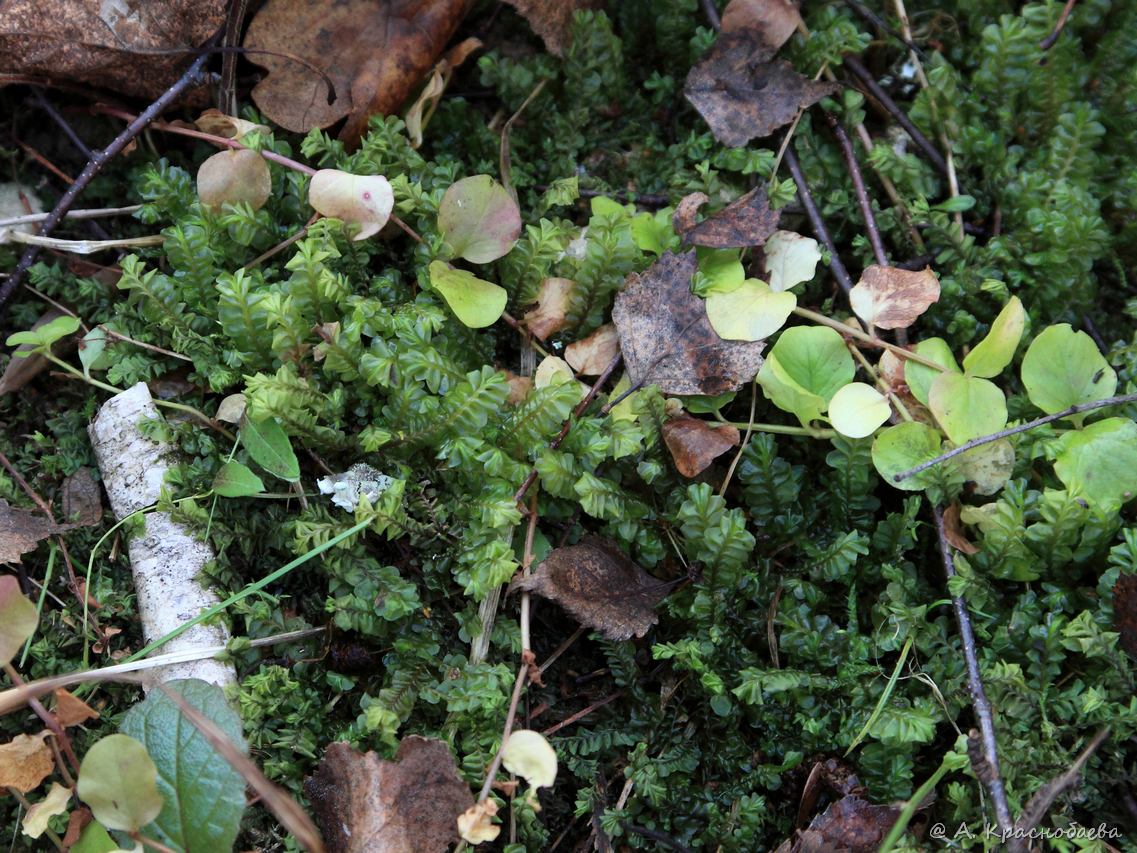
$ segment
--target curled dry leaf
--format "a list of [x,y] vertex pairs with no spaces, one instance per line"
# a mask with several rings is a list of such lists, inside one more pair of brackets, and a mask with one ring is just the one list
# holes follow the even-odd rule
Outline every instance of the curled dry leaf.
[[50,817],[66,813],[72,790],[54,781],[46,796],[29,808],[21,824],[22,833],[34,839],[39,838],[47,828]]
[[407,133],[414,148],[420,147],[423,140],[423,123],[439,102],[453,70],[462,64],[470,54],[482,46],[482,41],[471,36],[449,50],[444,58],[436,64],[418,97],[408,110],[405,117]]
[[1114,624],[1119,636],[1120,645],[1131,656],[1137,660],[1137,574],[1120,574],[1112,589],[1113,599]]
[[778,847],[775,853],[829,853],[836,850],[845,853],[875,853],[899,816],[900,809],[893,806],[876,805],[853,795],[848,795],[830,805],[825,812],[814,818],[807,829],[801,831]]
[[257,152],[246,149],[234,149],[216,153],[202,163],[197,172],[197,191],[202,204],[214,211],[219,211],[224,204],[248,203],[254,210],[260,209],[271,195],[271,177],[267,163]]
[[457,839],[456,828],[464,812],[474,804],[468,785],[460,777],[448,744],[438,740],[410,735],[401,741],[393,761],[382,760],[373,752],[359,753],[346,743],[330,743],[315,773],[304,781],[304,789],[311,802],[330,853],[444,853]]
[[[394,114],[438,59],[470,4],[465,0],[269,0],[250,22],[243,46],[282,54],[250,54],[249,59],[270,72],[252,91],[253,101],[268,118],[289,130],[304,133],[316,127],[326,127],[348,115],[339,137],[350,145],[357,144],[370,116]],[[325,78],[290,57],[297,55],[325,72],[336,90],[332,99]]]
[[721,21],[721,29],[723,33],[731,33],[748,30],[760,32],[761,41],[774,51],[781,47],[793,34],[801,22],[800,14],[796,5],[788,0],[731,0],[723,11]]
[[229,395],[222,399],[218,407],[215,417],[218,420],[234,424],[239,423],[245,412],[247,402],[244,394],[239,393]]
[[538,293],[536,306],[525,313],[523,319],[528,330],[540,340],[544,340],[564,327],[571,294],[576,284],[570,279],[550,277],[542,280]]
[[741,147],[754,138],[764,137],[793,120],[798,111],[840,90],[836,84],[813,81],[800,75],[785,61],[770,61],[774,51],[758,30],[743,30],[733,33],[722,33],[701,60],[690,70],[683,93],[708,123],[715,138],[729,147]]
[[706,193],[696,192],[683,197],[677,205],[672,216],[672,226],[677,234],[686,235],[697,226],[697,211],[710,200]]
[[548,52],[561,58],[571,42],[572,21],[577,10],[595,8],[601,5],[597,0],[505,0],[509,5],[514,7],[528,22],[533,31],[542,39]]
[[871,265],[864,270],[860,279],[849,293],[850,304],[857,316],[870,325],[883,329],[907,328],[929,307],[939,299],[940,287],[938,279],[929,267],[918,271],[910,271],[897,268]]
[[714,330],[707,317],[705,302],[690,292],[690,282],[696,270],[696,256],[693,250],[680,255],[665,252],[646,272],[629,275],[624,289],[616,298],[612,316],[619,333],[621,349],[632,383],[642,385],[656,384],[663,393],[685,395],[701,394],[713,396],[735,390],[752,379],[762,365],[763,341],[751,342],[724,341]]
[[20,562],[21,555],[34,549],[38,543],[49,536],[69,529],[69,525],[58,525],[37,511],[10,507],[6,501],[0,499],[0,562]]
[[496,840],[500,832],[501,826],[493,823],[492,818],[497,814],[498,808],[495,801],[490,798],[471,806],[457,818],[457,824],[460,836],[467,842],[476,845],[484,842]]
[[589,535],[578,544],[553,549],[531,574],[515,579],[509,589],[527,591],[555,601],[582,624],[613,640],[626,640],[633,636],[642,637],[658,619],[653,608],[663,598],[667,587],[636,564],[612,541]]
[[565,359],[579,375],[596,376],[602,373],[620,351],[619,334],[615,326],[609,323],[601,326],[586,338],[568,345],[565,350]]
[[680,474],[689,478],[696,477],[706,469],[716,458],[739,444],[741,435],[736,427],[729,425],[713,427],[702,420],[686,415],[666,421],[662,428],[662,435]]
[[960,516],[961,508],[959,502],[954,502],[943,511],[944,534],[949,544],[957,550],[967,555],[972,555],[979,552],[979,548],[967,539]]
[[758,186],[695,226],[685,234],[685,241],[690,244],[713,248],[738,248],[760,246],[776,231],[780,214],[770,209],[765,189]]
[[90,719],[97,719],[101,715],[82,700],[63,688],[57,688],[53,693],[55,700],[55,706],[52,710],[54,715],[62,726],[68,727],[80,724]]
[[352,239],[362,240],[377,233],[389,220],[394,204],[393,190],[384,176],[361,176],[333,169],[322,169],[312,176],[309,188],[309,204],[322,215],[339,219],[348,224],[359,225],[359,230]]
[[45,741],[49,734],[46,730],[36,735],[21,734],[14,737],[10,742],[0,745],[0,789],[11,787],[23,793],[27,793],[37,788],[45,778],[53,772],[54,766],[52,751]]
[[253,132],[266,133],[271,133],[269,126],[256,123],[225,114],[215,108],[211,108],[203,112],[194,122],[198,130],[217,136],[239,140],[246,135]]

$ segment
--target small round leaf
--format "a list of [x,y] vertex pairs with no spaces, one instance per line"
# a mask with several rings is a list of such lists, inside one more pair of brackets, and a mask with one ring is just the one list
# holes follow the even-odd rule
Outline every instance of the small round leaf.
[[519,239],[522,227],[520,213],[517,203],[504,186],[488,175],[475,175],[455,182],[446,191],[439,206],[438,226],[455,256],[463,258],[473,263],[487,263],[506,255]]
[[1104,513],[1114,513],[1137,493],[1137,424],[1127,418],[1115,417],[1093,423],[1083,429],[1067,432],[1062,438],[1060,444],[1061,449],[1054,465],[1055,472],[1072,494],[1079,496]]
[[375,234],[386,225],[393,209],[394,197],[390,182],[383,176],[361,176],[334,169],[324,169],[316,172],[309,184],[309,204],[323,216],[340,219],[347,224],[359,225],[359,230],[352,239],[357,241],[365,239]]
[[898,483],[894,478],[903,472],[938,456],[941,452],[942,440],[939,432],[931,426],[917,422],[908,422],[886,428],[875,437],[871,451],[874,466],[883,479],[891,486],[904,490],[919,491],[932,484],[934,469],[907,477]]
[[850,438],[862,438],[870,435],[878,428],[887,421],[891,413],[888,399],[874,388],[864,383],[852,382],[839,389],[830,401],[828,415],[833,428],[840,434]]
[[775,292],[764,282],[754,279],[747,279],[738,287],[728,292],[713,292],[706,298],[706,309],[709,322],[717,334],[725,340],[759,341],[767,338],[783,326],[796,305],[796,295],[785,292]]
[[203,205],[217,212],[225,204],[235,205],[244,202],[256,210],[262,207],[271,195],[271,176],[267,163],[257,152],[247,149],[225,150],[213,155],[203,162],[199,168],[197,176],[198,195]]
[[504,288],[478,278],[468,271],[456,269],[441,261],[435,261],[430,264],[429,273],[432,286],[440,293],[459,320],[469,328],[481,328],[491,325],[500,318],[505,309],[508,293]]
[[1006,400],[1002,391],[989,380],[946,371],[936,378],[929,391],[929,407],[941,427],[952,442],[958,446],[972,439],[999,431],[1006,426],[1007,416]]
[[[1033,404],[1048,414],[1053,414],[1075,405],[1109,397],[1116,393],[1117,377],[1090,337],[1082,331],[1075,332],[1069,324],[1058,324],[1044,329],[1031,343],[1023,359],[1021,370],[1022,381]],[[1071,419],[1079,425],[1085,415],[1074,415]]]
[[89,805],[96,820],[109,829],[131,832],[137,831],[157,817],[162,807],[163,800],[157,789],[157,770],[146,750],[140,742],[124,734],[113,734],[101,739],[89,749],[81,764],[77,787],[78,796]]

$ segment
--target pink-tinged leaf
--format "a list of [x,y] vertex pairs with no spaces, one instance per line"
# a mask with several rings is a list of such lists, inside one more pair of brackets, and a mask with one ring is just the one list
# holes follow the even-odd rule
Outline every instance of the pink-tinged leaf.
[[505,255],[513,248],[520,236],[522,225],[518,204],[503,185],[487,175],[476,175],[455,182],[446,191],[439,206],[438,226],[455,256],[476,263],[488,263]]
[[224,204],[234,205],[247,202],[255,211],[263,206],[271,194],[271,177],[267,163],[257,152],[246,149],[221,151],[201,163],[197,176],[198,195],[203,205],[218,212]]
[[365,239],[377,233],[389,220],[394,204],[393,190],[384,176],[363,176],[332,169],[319,170],[312,178],[309,187],[309,204],[323,216],[340,219],[345,223],[360,226],[353,239],[357,241]]

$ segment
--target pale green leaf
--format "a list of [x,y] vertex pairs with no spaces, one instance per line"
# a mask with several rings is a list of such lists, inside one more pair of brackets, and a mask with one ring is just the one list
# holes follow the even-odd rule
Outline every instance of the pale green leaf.
[[246,466],[238,462],[231,461],[226,463],[218,470],[213,482],[213,489],[215,493],[223,497],[234,498],[258,494],[265,491],[264,485],[260,478]]
[[1002,391],[989,380],[946,371],[935,379],[929,392],[929,407],[940,426],[954,444],[959,445],[972,439],[999,431],[1006,426],[1007,418],[1006,400]]
[[[906,358],[904,362],[904,372],[905,380],[916,399],[924,405],[928,406],[928,394],[933,381],[941,372]],[[934,337],[919,342],[913,349],[916,353],[956,373],[960,372],[958,365],[947,343],[942,338]]]
[[767,239],[763,248],[765,256],[764,266],[771,290],[778,292],[789,290],[798,284],[812,279],[821,256],[817,241],[790,231],[777,231]]
[[809,426],[811,422],[818,419],[826,406],[826,401],[820,396],[805,389],[788,375],[775,355],[770,354],[765,359],[756,377],[756,382],[762,387],[764,396],[782,410],[796,415],[803,426]]
[[80,324],[79,318],[69,315],[64,315],[55,318],[49,322],[33,330],[14,333],[7,338],[7,345],[12,346],[27,344],[37,347],[47,348],[57,341],[79,330]]
[[0,576],[0,665],[8,665],[27,640],[34,632],[38,623],[37,607],[21,593],[18,579],[13,575],[5,574]]
[[240,440],[254,462],[276,477],[291,482],[299,481],[300,473],[299,464],[287,435],[274,418],[270,417],[260,421],[253,421],[246,416],[239,431]]
[[725,292],[713,292],[706,298],[706,311],[711,326],[720,337],[727,340],[757,341],[767,338],[783,326],[796,306],[796,296],[791,293],[773,292],[766,283],[755,279],[747,279],[738,288]]
[[1055,472],[1071,493],[1081,497],[1104,513],[1114,513],[1137,492],[1137,424],[1127,418],[1115,417],[1093,423],[1080,430],[1068,431],[1062,438],[1060,444],[1061,449],[1054,465]]
[[942,440],[940,433],[932,427],[918,422],[908,422],[886,428],[875,437],[872,448],[872,457],[874,466],[883,479],[891,486],[904,490],[921,490],[932,484],[934,469],[907,477],[898,483],[894,478],[903,472],[938,456],[941,452]]
[[446,191],[439,206],[438,227],[455,257],[460,257],[474,263],[487,263],[502,257],[512,249],[520,236],[522,225],[518,204],[505,187],[490,176],[482,174],[464,178],[451,185]]
[[310,181],[308,201],[311,206],[324,216],[335,218],[359,228],[352,239],[359,241],[374,235],[386,225],[393,209],[394,199],[392,187],[385,177],[376,175],[357,175],[334,169],[323,169],[316,172]]
[[1015,453],[1013,445],[1005,438],[973,448],[955,458],[954,462],[965,480],[972,482],[977,493],[983,495],[992,495],[999,491],[1009,480],[1014,469]]
[[745,272],[740,259],[740,251],[736,249],[716,249],[697,247],[696,252],[700,283],[697,291],[698,295],[706,297],[713,293],[727,293],[741,286],[745,278]]
[[1012,360],[1025,327],[1026,313],[1018,297],[1012,297],[996,318],[989,332],[963,360],[964,372],[970,376],[989,378],[999,375]]
[[829,403],[828,414],[831,424],[840,434],[852,438],[863,438],[870,435],[890,418],[891,409],[887,398],[872,387],[864,383],[852,382],[839,389]]
[[441,294],[458,319],[466,326],[472,328],[482,328],[491,325],[499,319],[504,311],[508,297],[507,290],[497,285],[483,280],[466,271],[456,269],[441,261],[435,261],[430,264],[429,273],[432,286]]
[[162,809],[163,801],[157,787],[157,770],[146,749],[138,740],[125,734],[113,734],[101,739],[88,750],[82,761],[77,786],[77,794],[90,808],[96,820],[109,829],[131,832],[137,831],[154,819]]
[[[1023,359],[1021,370],[1022,381],[1032,402],[1049,415],[1076,405],[1110,397],[1116,392],[1117,377],[1090,337],[1082,331],[1075,332],[1069,324],[1058,324],[1044,329],[1031,343]],[[1080,425],[1085,415],[1073,415],[1070,419]]]
[[105,349],[110,338],[104,326],[95,326],[80,341],[78,345],[78,356],[85,375],[89,377],[92,369],[106,369],[113,363]]

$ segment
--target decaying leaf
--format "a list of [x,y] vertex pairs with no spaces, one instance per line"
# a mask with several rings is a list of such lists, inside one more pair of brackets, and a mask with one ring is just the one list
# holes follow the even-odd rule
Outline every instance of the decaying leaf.
[[386,177],[374,175],[363,176],[332,169],[321,169],[312,176],[309,187],[309,204],[322,215],[337,218],[348,224],[359,225],[359,231],[354,235],[353,240],[362,240],[375,234],[387,223],[393,209],[394,201],[392,188]]
[[899,816],[900,809],[892,806],[875,805],[856,796],[849,795],[835,802],[827,808],[825,812],[813,819],[808,828],[797,833],[779,846],[774,853],[876,853],[881,843]]
[[[672,216],[672,226],[675,232],[680,235],[686,235],[696,227],[697,211],[710,200],[708,195],[700,191],[684,196],[677,205]],[[657,251],[662,252],[662,247]]]
[[1137,574],[1120,574],[1112,589],[1113,599],[1114,625],[1119,634],[1119,641],[1122,647],[1137,660]]
[[701,394],[713,396],[735,390],[752,379],[762,364],[764,341],[748,342],[724,341],[713,329],[707,317],[704,301],[690,292],[690,281],[696,270],[696,256],[693,250],[680,255],[665,252],[646,272],[629,275],[624,289],[616,298],[612,316],[619,333],[621,348],[633,384],[655,384],[666,394]]
[[33,804],[28,810],[21,824],[22,833],[34,839],[39,838],[47,828],[50,818],[66,812],[71,793],[70,789],[54,781],[46,796],[41,800]]
[[83,723],[87,720],[99,718],[100,714],[86,703],[64,688],[57,688],[53,693],[55,700],[55,707],[51,710],[59,722],[65,728]]
[[497,814],[498,808],[495,801],[490,798],[471,806],[457,818],[457,824],[460,835],[466,842],[476,845],[484,842],[496,840],[501,831],[501,825],[492,823],[492,818]]
[[312,805],[329,853],[443,853],[456,841],[459,816],[474,803],[469,789],[459,776],[450,748],[443,741],[410,735],[401,741],[394,761],[381,760],[374,752],[358,753],[345,742],[330,743],[315,773],[303,783]]
[[565,360],[559,357],[550,355],[542,359],[535,371],[533,378],[534,386],[538,389],[570,382],[576,379],[572,368]]
[[271,177],[267,163],[257,152],[246,149],[231,149],[219,152],[206,159],[199,167],[197,175],[197,190],[202,204],[214,211],[219,211],[224,204],[248,203],[254,211],[260,209],[271,195]]
[[800,14],[796,5],[788,0],[731,0],[723,11],[721,19],[721,29],[723,33],[731,33],[755,29],[760,32],[762,41],[774,52],[793,35],[801,21]]
[[528,22],[533,31],[542,39],[548,52],[558,57],[563,57],[565,51],[571,42],[571,31],[574,14],[578,10],[598,7],[599,3],[595,0],[505,0],[509,5],[514,7]]
[[588,376],[600,375],[620,350],[619,334],[614,324],[604,324],[587,337],[568,345],[565,350],[565,359],[578,374]]
[[514,406],[518,405],[525,400],[533,389],[534,383],[532,378],[527,376],[521,376],[506,370],[502,371],[505,375],[509,391],[506,401],[508,405]]
[[910,271],[897,268],[871,265],[866,267],[860,279],[849,293],[850,304],[857,316],[867,323],[881,329],[907,328],[929,307],[939,299],[940,287],[938,279],[929,267],[918,271]]
[[582,624],[598,631],[611,640],[621,640],[643,636],[658,619],[653,608],[663,597],[667,588],[630,559],[613,541],[589,535],[578,544],[553,549],[529,576],[514,579],[510,590],[524,590],[555,601]]
[[741,147],[754,138],[761,138],[793,120],[798,111],[840,90],[836,84],[809,80],[796,72],[789,63],[782,60],[770,61],[774,51],[757,30],[742,30],[734,33],[722,33],[700,61],[689,73],[684,90],[687,98],[708,123],[716,139],[729,147]]
[[[226,0],[170,0],[156,3],[94,2],[87,0],[1,0],[0,5],[0,72],[47,77],[55,81],[70,80],[153,100],[181,75],[192,58],[191,51],[209,39],[225,21]],[[186,55],[181,57],[164,52],[186,50]]]
[[484,264],[502,257],[512,249],[520,236],[522,225],[518,203],[504,186],[487,174],[469,176],[457,181],[447,188],[439,205],[438,226],[455,256],[463,258],[473,263]]
[[761,185],[748,192],[716,213],[695,226],[685,234],[685,242],[694,245],[715,248],[738,248],[764,245],[768,237],[776,231],[780,214],[770,209],[765,189]]
[[536,306],[525,313],[523,317],[527,329],[540,340],[544,340],[564,327],[569,304],[569,298],[575,285],[574,280],[562,278],[550,277],[542,280],[538,293]]
[[247,404],[244,394],[238,393],[229,395],[222,399],[218,406],[215,417],[218,420],[234,424],[239,423],[245,412]]
[[979,552],[979,548],[967,539],[960,517],[961,509],[959,502],[954,502],[943,511],[944,535],[949,544],[957,550],[967,555],[972,555]]
[[205,111],[194,121],[194,125],[203,132],[217,136],[239,140],[244,136],[252,132],[269,133],[271,129],[267,126],[225,114],[214,108]]
[[20,562],[21,555],[34,549],[38,543],[49,536],[67,530],[68,526],[56,524],[38,511],[10,507],[6,500],[0,499],[0,562]]
[[[339,137],[352,146],[360,139],[370,116],[393,114],[437,61],[469,5],[468,0],[269,0],[251,21],[243,46],[287,55],[251,54],[248,59],[268,69],[268,75],[252,90],[253,101],[268,118],[287,129],[298,132],[328,126],[348,115]],[[298,55],[326,73],[336,88],[331,102],[325,78],[287,56]]]
[[461,65],[473,52],[483,45],[479,39],[471,37],[454,46],[435,66],[432,70],[426,84],[406,114],[405,121],[408,136],[414,148],[420,147],[423,140],[423,125],[438,104],[454,69]]
[[716,458],[739,444],[741,435],[736,427],[729,425],[713,427],[703,420],[685,415],[666,421],[662,428],[662,435],[679,473],[688,478],[696,477],[706,469]]
[[51,749],[45,741],[49,734],[46,730],[36,735],[19,734],[8,743],[0,744],[0,790],[11,787],[23,793],[27,793],[37,788],[44,779],[51,774],[54,768],[53,758]]
[[800,283],[812,279],[821,256],[816,240],[788,231],[776,231],[769,237],[764,245],[765,258],[764,263],[768,283],[772,291],[786,291]]
[[101,488],[89,468],[81,467],[64,480],[62,488],[62,514],[64,519],[79,526],[90,526],[96,524],[101,520],[103,513]]

